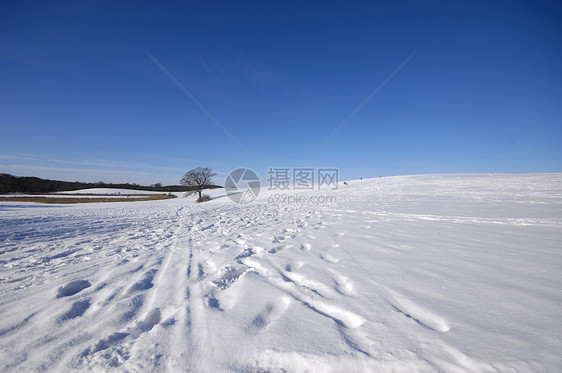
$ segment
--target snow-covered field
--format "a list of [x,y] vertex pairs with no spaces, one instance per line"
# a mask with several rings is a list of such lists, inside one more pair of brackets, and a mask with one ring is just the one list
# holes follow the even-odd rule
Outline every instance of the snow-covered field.
[[299,193],[300,197],[335,196],[327,203],[269,203],[275,191],[263,192],[258,200],[246,205],[235,205],[217,189],[211,202],[195,205],[194,197],[148,202],[51,206],[0,202],[0,371],[50,370],[186,371],[207,372],[236,371],[315,371],[322,372],[399,371],[556,372],[562,369],[562,174],[536,174],[532,175],[439,175],[394,177],[355,181],[334,191]]
[[145,194],[161,194],[165,192],[147,191],[131,189],[126,189],[104,188],[89,188],[80,190],[61,192],[56,194],[85,194],[108,195],[124,195]]
[[[73,191],[57,192],[49,194],[26,194],[24,193],[0,194],[0,197],[7,197],[5,198],[13,197],[17,198],[22,197],[45,198],[83,198],[87,199],[93,196],[98,196],[106,199],[113,198],[132,198],[154,194],[169,194],[166,192],[161,192],[140,190],[107,188],[90,188]],[[171,193],[177,196],[181,196],[185,193]]]
[[[133,194],[120,195],[114,194],[107,195],[99,194],[88,194],[82,193],[74,195],[65,193],[66,194],[46,194],[42,195],[32,194],[12,194],[0,195],[0,197],[11,198],[29,197],[32,198],[64,198],[75,199],[77,198],[86,199],[94,197],[98,197],[106,199],[113,199],[136,198],[153,193],[148,192],[142,194],[138,193],[133,195]],[[164,193],[158,193],[161,194],[166,194]]]

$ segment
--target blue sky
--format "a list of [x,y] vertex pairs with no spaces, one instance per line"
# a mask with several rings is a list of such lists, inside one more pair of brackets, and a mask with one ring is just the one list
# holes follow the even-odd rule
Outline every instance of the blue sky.
[[[265,177],[268,167],[339,167],[341,179],[406,174],[485,172],[562,172],[562,4],[554,1],[477,1],[301,2],[280,1],[233,2],[229,1],[153,2],[96,1],[44,2],[14,1],[0,5],[0,172],[68,180],[174,184],[191,167],[210,167],[219,173],[217,183],[233,168],[248,167]],[[319,151],[313,152],[340,126],[340,130]],[[248,152],[244,152],[221,127],[225,128]],[[376,94],[356,111],[375,90]]]

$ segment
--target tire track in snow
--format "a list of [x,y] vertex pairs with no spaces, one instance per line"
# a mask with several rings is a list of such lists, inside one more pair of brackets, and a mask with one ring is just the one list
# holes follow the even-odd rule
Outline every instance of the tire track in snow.
[[[132,298],[140,300],[134,311],[140,317],[134,317],[128,325],[100,340],[92,347],[85,349],[80,356],[79,365],[86,363],[91,366],[101,365],[114,367],[126,364],[131,354],[137,354],[139,350],[134,348],[137,343],[145,344],[152,338],[147,336],[153,328],[162,323],[168,327],[174,327],[173,313],[169,315],[165,313],[171,307],[179,307],[183,301],[182,297],[177,297],[178,292],[174,291],[178,281],[184,280],[185,270],[184,265],[189,265],[184,259],[187,255],[180,241],[185,237],[184,217],[181,213],[182,207],[175,213],[175,218],[167,222],[175,227],[170,230],[165,230],[162,234],[163,241],[158,242],[154,245],[165,251],[165,255],[156,261],[156,266],[146,272],[144,278],[133,285],[124,295],[140,293]],[[140,355],[140,359],[146,358]]]

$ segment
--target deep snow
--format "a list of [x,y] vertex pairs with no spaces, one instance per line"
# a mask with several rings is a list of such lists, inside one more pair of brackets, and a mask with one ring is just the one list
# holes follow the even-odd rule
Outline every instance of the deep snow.
[[562,174],[531,174],[527,175],[438,175],[394,177],[355,181],[334,191],[299,193],[300,197],[335,196],[338,200],[320,204],[268,202],[277,191],[262,191],[258,200],[246,205],[235,205],[218,190],[210,192],[217,198],[205,204],[193,204],[194,197],[148,202],[52,206],[0,202],[0,369],[65,371],[82,369],[132,371],[446,371],[559,371],[562,366]]

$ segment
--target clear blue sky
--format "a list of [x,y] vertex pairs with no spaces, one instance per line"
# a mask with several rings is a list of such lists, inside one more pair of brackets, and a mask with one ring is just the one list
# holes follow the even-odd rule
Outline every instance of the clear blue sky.
[[[339,167],[341,179],[404,174],[483,172],[562,172],[562,3],[555,1],[398,1],[378,2],[202,1],[178,2],[70,1],[47,2],[5,1],[0,6],[0,172],[69,180],[174,184],[189,168],[208,166],[219,172],[218,182],[235,167],[249,167],[264,176],[269,167]],[[176,83],[180,83],[248,151],[247,155]],[[313,153],[386,79],[387,83],[317,152]],[[416,53],[395,75],[391,75],[411,54]]]

